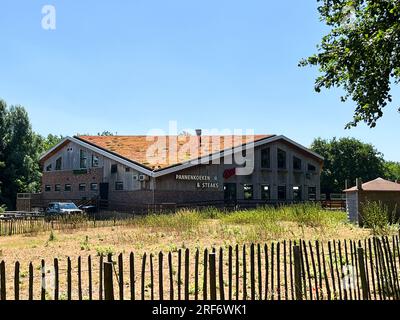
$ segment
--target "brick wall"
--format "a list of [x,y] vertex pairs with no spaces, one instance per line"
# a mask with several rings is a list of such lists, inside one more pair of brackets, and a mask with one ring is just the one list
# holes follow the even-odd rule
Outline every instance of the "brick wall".
[[[83,174],[76,174],[72,171],[60,171],[44,172],[42,178],[42,194],[44,200],[75,200],[85,198],[90,199],[99,195],[99,191],[95,192],[90,190],[90,184],[95,183],[100,184],[103,180],[103,168],[93,168],[87,170],[87,173]],[[83,192],[79,191],[79,184],[84,183],[86,184],[86,191]],[[73,190],[69,192],[64,191],[65,184],[71,184]],[[55,191],[55,184],[61,184],[61,191]],[[46,184],[51,186],[51,191],[46,193],[45,189]]]

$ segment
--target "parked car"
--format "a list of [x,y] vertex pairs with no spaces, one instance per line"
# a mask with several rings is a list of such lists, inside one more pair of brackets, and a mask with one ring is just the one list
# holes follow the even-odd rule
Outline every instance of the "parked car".
[[52,202],[54,203],[50,203],[45,212],[45,217],[62,216],[79,215],[83,214],[83,211],[77,207],[74,203],[70,202],[62,203],[64,202]]

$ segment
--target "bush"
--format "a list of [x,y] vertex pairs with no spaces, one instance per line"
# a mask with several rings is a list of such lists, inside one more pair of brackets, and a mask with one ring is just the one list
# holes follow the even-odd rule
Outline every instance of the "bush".
[[392,228],[398,228],[399,221],[396,217],[397,206],[393,211],[389,212],[388,206],[384,204],[380,201],[379,202],[373,201],[367,201],[361,205],[361,217],[365,227],[371,228],[374,235],[385,235],[389,233]]
[[5,205],[0,205],[0,213],[4,213],[6,210],[7,209]]

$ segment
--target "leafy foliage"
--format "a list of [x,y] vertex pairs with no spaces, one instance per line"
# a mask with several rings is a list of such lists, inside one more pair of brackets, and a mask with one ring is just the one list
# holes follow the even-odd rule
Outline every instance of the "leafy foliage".
[[361,216],[364,224],[366,227],[371,228],[374,235],[388,235],[392,229],[398,229],[398,225],[399,221],[396,215],[397,207],[390,211],[389,207],[381,202],[371,201],[367,201],[362,204],[362,212]]
[[356,179],[360,178],[364,181],[369,181],[385,175],[383,155],[375,149],[373,145],[364,143],[354,138],[346,138],[326,140],[317,137],[311,145],[311,149],[324,157],[324,167],[321,176],[321,189],[322,193],[336,193],[340,192],[344,189],[346,178],[354,184]]
[[6,204],[9,209],[14,208],[16,196],[17,192],[35,192],[39,190],[40,186],[40,170],[38,160],[41,149],[41,138],[33,132],[28,115],[24,108],[20,106],[12,106],[8,108],[4,101],[0,101],[0,130],[1,134],[0,143],[0,173],[1,189],[0,202]]
[[389,161],[387,162],[385,162],[385,178],[393,181],[396,180],[400,181],[400,164],[399,162],[395,162]]
[[322,21],[330,28],[330,32],[322,38],[321,43],[318,47],[318,53],[300,62],[300,66],[317,66],[322,74],[315,80],[315,89],[318,93],[323,88],[342,87],[345,91],[342,101],[352,98],[356,105],[353,120],[347,124],[347,128],[355,126],[362,121],[371,127],[375,127],[378,119],[382,117],[384,107],[393,100],[390,92],[392,83],[398,84],[400,80],[400,1],[393,0],[318,0],[319,4],[318,10]]

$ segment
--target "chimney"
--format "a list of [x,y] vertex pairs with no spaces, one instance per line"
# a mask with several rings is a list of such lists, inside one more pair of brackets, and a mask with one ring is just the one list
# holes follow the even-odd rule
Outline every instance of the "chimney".
[[356,181],[357,190],[362,190],[362,180],[361,178],[357,178]]
[[347,178],[345,181],[345,189],[346,191],[349,187],[349,181]]
[[195,132],[196,130],[196,134],[198,138],[199,142],[199,147],[201,147],[202,141],[201,137],[202,135],[202,129],[196,129]]

